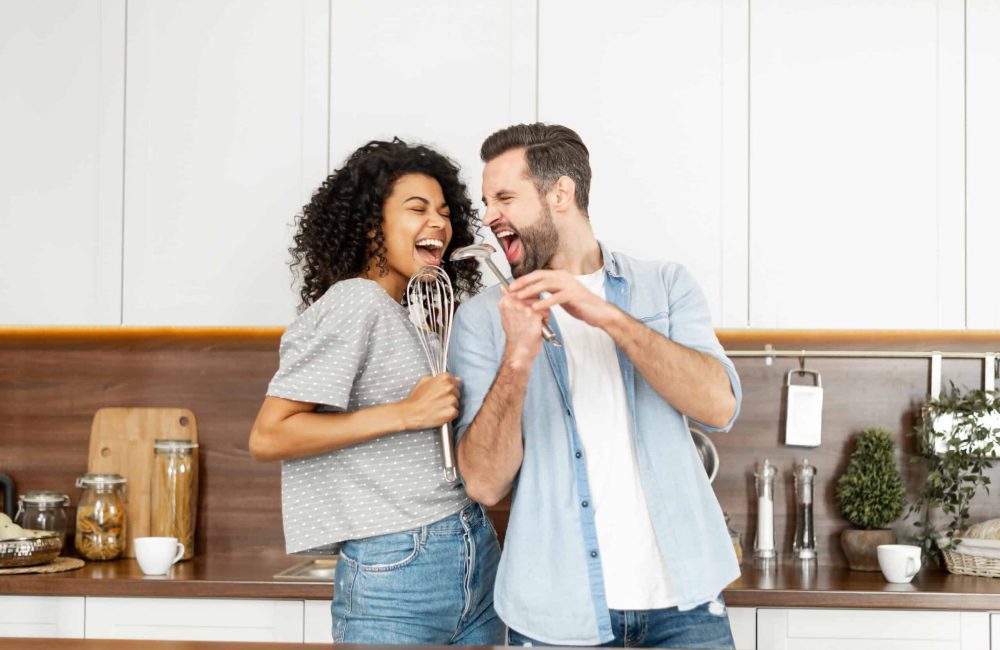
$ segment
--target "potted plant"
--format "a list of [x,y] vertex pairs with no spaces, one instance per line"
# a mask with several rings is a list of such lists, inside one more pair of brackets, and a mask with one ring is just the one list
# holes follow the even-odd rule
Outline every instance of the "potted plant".
[[[950,390],[938,398],[928,401],[923,410],[923,416],[915,432],[924,452],[912,461],[923,462],[928,475],[909,512],[918,514],[916,542],[923,549],[924,557],[933,559],[940,565],[942,547],[948,548],[959,543],[958,535],[966,528],[971,502],[980,488],[989,491],[990,479],[985,473],[1000,449],[1000,392],[974,389],[962,392],[952,384]],[[944,518],[936,522],[931,520],[937,516]]]
[[837,505],[842,515],[852,526],[841,533],[841,544],[851,569],[861,571],[879,571],[876,550],[878,545],[895,543],[897,534],[887,526],[902,515],[905,501],[902,481],[894,459],[894,444],[891,433],[883,429],[867,428],[859,434],[846,471],[837,481],[835,494]]

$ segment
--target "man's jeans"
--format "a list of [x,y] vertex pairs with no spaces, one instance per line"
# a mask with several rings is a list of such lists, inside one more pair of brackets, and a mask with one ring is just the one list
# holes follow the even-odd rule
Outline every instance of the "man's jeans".
[[472,502],[458,513],[430,525],[409,531],[344,542],[335,572],[335,592],[332,607],[334,639],[337,643],[503,645],[505,627],[493,608],[493,584],[500,553],[495,530],[481,506]]
[[[721,596],[692,610],[682,612],[675,608],[652,610],[610,610],[612,625],[615,636],[614,640],[601,645],[609,647],[649,647],[733,649],[734,645],[726,609]],[[508,636],[510,646],[536,645],[540,646],[551,645],[531,639],[511,629]]]

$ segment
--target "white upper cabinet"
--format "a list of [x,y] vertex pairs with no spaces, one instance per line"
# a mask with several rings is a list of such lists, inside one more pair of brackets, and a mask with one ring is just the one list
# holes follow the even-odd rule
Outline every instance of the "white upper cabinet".
[[706,294],[716,326],[746,326],[747,310],[747,3],[734,0],[718,2],[662,2],[655,0],[621,3],[580,3],[569,0],[539,0],[538,117],[542,122],[561,123],[579,132],[590,151],[593,174],[590,209],[595,234],[613,249],[644,259],[678,261],[689,268]]
[[963,0],[846,0],[838,2],[801,2],[797,0],[756,0],[750,4],[750,326],[768,328],[964,328],[965,322]]
[[0,325],[111,325],[119,323],[121,305],[122,127],[125,54],[125,0],[21,2],[6,0],[0,3],[0,253]]
[[285,325],[294,317],[297,300],[287,265],[292,221],[327,172],[327,110],[329,15],[327,0],[129,0],[125,137],[123,322],[128,325]]
[[[483,140],[494,131],[513,123],[535,121],[536,55],[535,5],[531,0],[331,0],[330,168],[339,168],[352,151],[369,140],[399,137],[408,142],[430,145],[459,164],[474,205],[480,207],[482,165],[478,155]],[[482,238],[496,245],[493,235],[484,228]],[[494,256],[499,266],[507,268],[501,253]],[[484,283],[494,284],[491,274],[484,273]]]
[[1000,245],[1000,35],[1000,0],[976,0],[967,4],[967,117],[968,175],[967,179],[968,327],[975,329],[1000,329],[1000,265],[998,252]]

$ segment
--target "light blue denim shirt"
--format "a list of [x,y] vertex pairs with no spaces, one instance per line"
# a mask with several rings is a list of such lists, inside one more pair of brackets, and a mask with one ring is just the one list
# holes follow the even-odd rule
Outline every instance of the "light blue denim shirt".
[[[495,606],[502,619],[518,632],[544,642],[565,645],[593,645],[613,640],[593,510],[581,504],[591,499],[583,451],[577,431],[564,351],[547,343],[531,369],[521,421],[524,449],[523,463],[514,482],[511,513],[495,588]],[[740,572],[722,513],[688,430],[686,418],[658,395],[619,348],[618,357],[631,414],[641,480],[659,546],[670,573],[680,610],[690,609],[715,598]],[[607,299],[652,329],[678,343],[717,358],[727,371],[738,407],[726,431],[738,415],[741,393],[738,376],[714,334],[706,301],[691,275],[678,264],[639,261],[602,248]],[[461,412],[456,430],[459,439],[475,417],[498,372],[506,341],[497,306],[501,293],[498,285],[465,302],[456,313],[450,342],[449,369],[461,379]]]

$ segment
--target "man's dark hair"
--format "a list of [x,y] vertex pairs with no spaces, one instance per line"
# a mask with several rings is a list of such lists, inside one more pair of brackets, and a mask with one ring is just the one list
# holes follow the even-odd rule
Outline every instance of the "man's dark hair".
[[528,171],[540,194],[546,194],[561,176],[567,176],[575,182],[575,200],[582,213],[588,213],[591,172],[589,161],[589,151],[578,134],[565,126],[534,123],[514,125],[493,133],[483,142],[480,153],[482,162],[487,163],[511,149],[524,148]]

